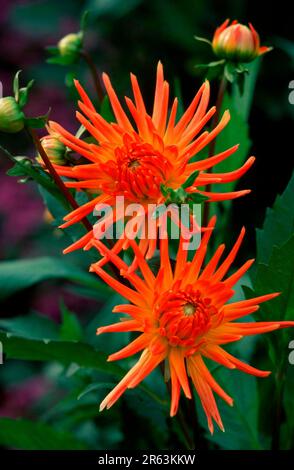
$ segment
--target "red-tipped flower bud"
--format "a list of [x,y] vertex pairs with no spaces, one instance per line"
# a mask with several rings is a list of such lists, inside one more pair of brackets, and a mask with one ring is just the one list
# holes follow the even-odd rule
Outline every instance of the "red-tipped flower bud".
[[[42,146],[51,162],[52,163],[58,165],[64,165],[67,163],[66,156],[66,146],[60,141],[59,136],[56,132],[52,131],[48,125],[47,128],[48,132],[49,130],[49,134],[45,136],[41,139]],[[42,158],[38,154],[37,159],[39,163],[43,164]]]
[[249,27],[234,21],[229,26],[229,20],[226,20],[221,26],[216,29],[212,43],[212,47],[215,53],[219,58],[228,60],[234,62],[249,62],[272,49],[268,47],[260,47],[260,42],[259,35],[249,22]]
[[25,122],[25,117],[19,105],[16,101],[14,97],[8,96],[10,97],[5,97],[0,99],[0,130],[4,132],[11,133],[16,133],[20,131],[24,128]]

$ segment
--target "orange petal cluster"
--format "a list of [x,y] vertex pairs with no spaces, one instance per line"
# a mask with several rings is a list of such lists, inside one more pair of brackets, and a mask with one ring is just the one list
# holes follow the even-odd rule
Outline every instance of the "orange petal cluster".
[[[247,194],[249,190],[221,193],[205,191],[205,186],[217,183],[226,183],[237,180],[250,168],[254,161],[254,157],[250,157],[240,169],[226,173],[209,173],[210,169],[236,152],[238,144],[211,157],[199,159],[199,154],[228,124],[230,117],[229,111],[225,111],[216,127],[209,131],[204,128],[215,113],[215,106],[209,108],[210,87],[208,80],[203,84],[180,119],[176,120],[179,99],[175,98],[169,109],[169,84],[164,78],[162,63],[158,63],[154,102],[152,113],[147,112],[142,94],[136,76],[131,74],[133,99],[125,98],[130,116],[125,112],[107,74],[103,74],[103,81],[112,107],[116,122],[109,123],[97,112],[85,91],[77,81],[75,83],[81,99],[78,103],[80,110],[76,114],[78,120],[92,136],[92,142],[85,141],[73,135],[56,123],[50,122],[51,129],[59,134],[61,142],[84,158],[86,163],[70,166],[54,165],[60,175],[71,179],[65,183],[68,187],[86,191],[91,195],[89,202],[65,216],[64,228],[78,222],[93,211],[97,204],[107,204],[114,208],[116,196],[124,196],[126,204],[134,202],[141,203],[147,212],[149,203],[163,204],[166,200],[161,191],[161,185],[177,190],[194,171],[199,172],[193,183],[187,189],[187,193],[207,195],[208,201],[218,201],[236,198]],[[90,233],[69,247],[65,252],[84,247],[94,235]],[[146,243],[145,250],[152,254],[152,248]],[[119,242],[118,249],[123,245]]]
[[192,393],[188,376],[198,394],[207,417],[209,430],[213,433],[213,420],[223,431],[223,425],[215,399],[214,394],[219,395],[228,405],[233,405],[233,399],[223,390],[210,373],[205,363],[206,357],[229,369],[237,369],[259,377],[265,377],[271,372],[259,370],[243,362],[227,352],[223,347],[227,344],[240,340],[245,336],[259,334],[294,325],[294,321],[254,322],[242,322],[236,321],[257,311],[260,303],[275,298],[279,293],[272,293],[246,300],[228,303],[234,293],[234,286],[249,268],[254,260],[246,261],[235,273],[229,273],[243,239],[245,232],[244,227],[233,247],[221,263],[220,261],[226,246],[220,245],[205,266],[204,262],[208,245],[216,220],[212,218],[199,246],[190,262],[187,258],[188,253],[184,248],[183,239],[180,240],[174,269],[171,264],[167,238],[160,239],[160,266],[157,273],[153,273],[134,240],[130,240],[130,244],[138,261],[139,272],[135,274],[123,260],[100,241],[96,241],[96,246],[107,261],[113,263],[127,281],[126,285],[114,278],[97,263],[91,265],[91,271],[95,272],[111,287],[130,302],[116,307],[112,311],[126,315],[117,323],[98,328],[98,334],[117,332],[137,332],[137,337],[128,345],[109,357],[109,361],[120,360],[140,352],[140,358],[120,382],[106,397],[101,404],[100,409],[110,408],[126,390],[135,387],[161,363],[165,364],[165,376],[171,379],[171,401],[170,413],[173,417],[177,412],[181,391],[190,400]]

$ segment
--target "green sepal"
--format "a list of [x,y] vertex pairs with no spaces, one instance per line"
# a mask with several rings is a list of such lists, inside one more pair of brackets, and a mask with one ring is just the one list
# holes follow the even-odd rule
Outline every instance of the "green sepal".
[[27,103],[30,90],[32,87],[34,83],[34,80],[31,80],[26,87],[19,89],[19,93],[18,102],[20,107],[23,108]]
[[194,37],[194,38],[196,41],[203,42],[211,46],[212,46],[211,40],[210,42],[207,38],[206,38],[195,36]]
[[80,23],[80,28],[82,33],[84,33],[87,27],[89,16],[89,10],[85,10],[83,14],[82,15]]
[[32,118],[25,118],[25,122],[27,127],[35,129],[41,129],[45,127],[48,121],[49,115],[51,111],[51,109],[49,109],[47,113],[44,115]]
[[218,67],[224,65],[225,61],[223,58],[222,60],[210,62],[205,64],[198,64],[193,67],[197,68],[213,68]]
[[186,189],[192,185],[199,174],[199,170],[198,172],[197,170],[193,172],[188,178],[185,182],[186,183],[182,184],[182,188]]
[[21,72],[21,70],[19,70],[15,75],[13,82],[13,90],[15,99],[18,103],[19,99],[19,76]]

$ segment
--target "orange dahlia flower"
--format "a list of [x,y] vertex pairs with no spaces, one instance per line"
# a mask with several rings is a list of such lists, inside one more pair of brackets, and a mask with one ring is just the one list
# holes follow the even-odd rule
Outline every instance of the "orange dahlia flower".
[[[178,101],[175,97],[169,113],[169,84],[164,79],[162,63],[158,63],[153,113],[148,115],[136,77],[131,73],[131,80],[134,97],[134,102],[129,98],[125,98],[135,126],[124,111],[107,75],[103,73],[103,80],[116,119],[116,123],[109,123],[96,111],[85,91],[76,80],[75,84],[81,98],[79,102],[80,111],[76,114],[77,118],[95,140],[95,143],[88,143],[76,137],[54,122],[50,122],[50,127],[58,133],[62,142],[71,149],[84,157],[91,163],[72,166],[55,166],[58,174],[75,180],[65,183],[68,187],[91,191],[93,198],[78,209],[73,211],[64,218],[66,222],[60,228],[64,228],[79,221],[93,210],[98,203],[114,207],[116,196],[124,196],[126,203],[141,203],[147,212],[149,203],[161,204],[167,201],[161,190],[162,185],[173,190],[179,189],[195,171],[199,172],[186,190],[188,194],[199,194],[207,197],[209,202],[236,198],[250,192],[246,190],[224,193],[205,192],[204,188],[207,184],[231,182],[239,178],[250,168],[254,161],[254,157],[250,157],[242,167],[229,173],[211,173],[205,172],[237,151],[238,144],[210,158],[197,161],[191,160],[218,135],[227,124],[230,118],[229,111],[225,111],[218,125],[209,132],[202,130],[217,110],[214,106],[208,110],[210,91],[208,80],[203,84],[182,117],[176,122]],[[83,247],[94,235],[89,233],[64,251],[66,252]],[[151,257],[157,242],[147,240],[141,241],[141,249],[146,252],[149,248],[149,257]],[[123,246],[120,240],[118,250]]]
[[[221,244],[204,268],[202,267],[212,230],[206,231],[200,245],[191,262],[187,261],[187,253],[180,242],[174,269],[172,269],[168,252],[168,240],[162,238],[160,250],[161,265],[156,276],[151,270],[135,242],[130,240],[131,245],[138,260],[141,276],[129,271],[128,265],[99,241],[95,242],[97,247],[119,270],[128,281],[128,285],[123,284],[115,279],[97,264],[92,265],[91,270],[95,272],[115,290],[128,300],[130,304],[117,305],[112,311],[127,314],[130,318],[121,318],[120,322],[99,328],[96,333],[125,332],[139,332],[137,338],[121,350],[109,356],[108,361],[121,360],[141,351],[141,357],[120,382],[106,397],[101,404],[100,410],[111,407],[128,388],[134,388],[161,363],[165,364],[165,376],[171,379],[171,400],[170,415],[174,416],[177,412],[181,389],[187,398],[191,398],[192,394],[188,378],[190,378],[198,394],[207,417],[209,430],[213,433],[213,419],[223,431],[223,426],[213,393],[214,391],[231,406],[234,401],[219,385],[212,376],[203,359],[208,358],[230,369],[239,369],[247,373],[260,377],[267,377],[271,372],[259,370],[239,360],[227,352],[222,346],[239,340],[245,336],[268,332],[285,327],[294,326],[294,322],[234,322],[237,320],[258,310],[260,303],[275,298],[279,293],[273,293],[242,301],[227,303],[234,293],[233,286],[252,265],[253,260],[249,260],[233,274],[227,275],[241,244],[245,232],[243,228],[235,244],[223,262],[219,262],[225,247]],[[213,229],[215,222],[213,217],[208,226]]]
[[215,53],[218,57],[232,61],[249,62],[253,60],[257,57],[271,50],[272,47],[260,46],[260,40],[258,34],[250,22],[249,27],[239,23],[235,20],[229,25],[230,21],[228,18],[223,24],[216,29],[212,43],[212,47]]

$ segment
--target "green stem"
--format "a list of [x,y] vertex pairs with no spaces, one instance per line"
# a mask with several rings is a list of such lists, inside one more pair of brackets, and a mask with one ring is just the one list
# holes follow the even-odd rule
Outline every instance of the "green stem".
[[81,56],[87,64],[91,73],[93,80],[98,99],[101,104],[105,95],[105,94],[101,84],[97,69],[93,60],[91,56],[87,51],[83,50],[82,52],[81,50]]
[[[186,446],[188,450],[193,450],[195,449],[195,445],[193,437],[192,437],[190,432],[188,423],[182,408],[181,404],[179,404],[178,412],[177,413],[175,418],[176,418],[183,434],[184,439]],[[169,394],[171,397],[171,384],[170,380],[168,381],[165,380],[164,367],[163,363],[160,365],[160,369]]]
[[[28,131],[38,152],[42,159],[48,171],[52,177],[57,186],[60,190],[63,195],[73,209],[78,209],[79,206],[74,198],[56,171],[42,145],[38,135],[35,130],[31,128],[27,128]],[[92,226],[86,217],[81,220],[87,231],[92,231]]]
[[[214,128],[218,123],[220,115],[222,105],[225,93],[227,86],[227,80],[223,74],[219,87],[216,104],[216,111],[212,123],[212,128]],[[209,220],[209,202],[204,203],[203,222],[202,224],[205,228],[208,224]],[[212,157],[215,153],[216,141],[215,137],[210,143],[208,151],[208,158]],[[211,184],[206,186],[205,191],[211,191]],[[207,170],[208,173],[212,172],[212,168]]]

